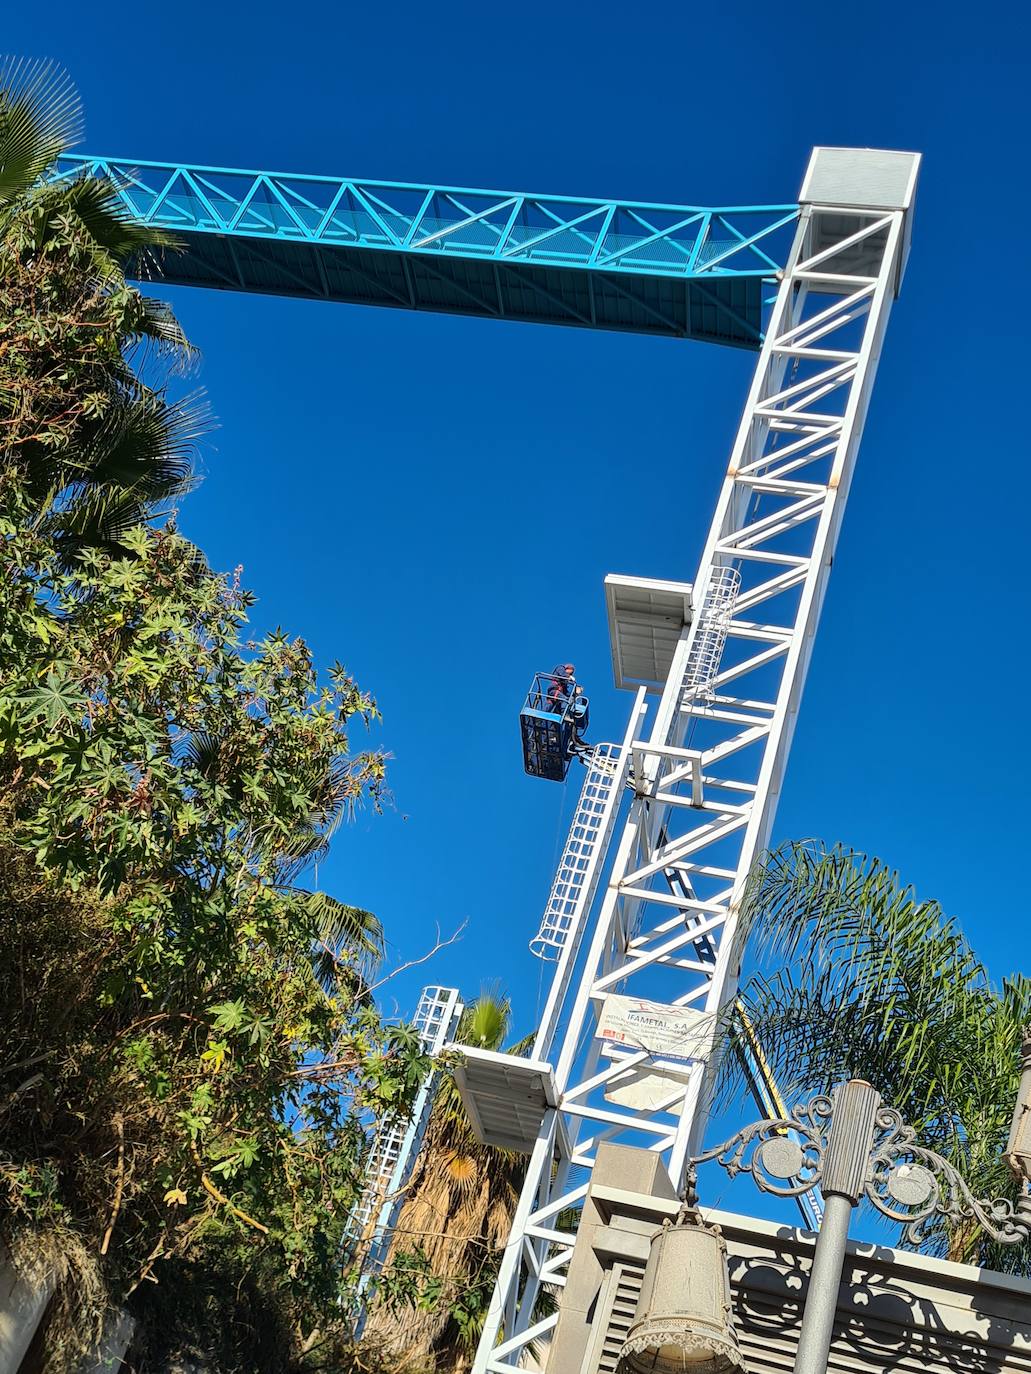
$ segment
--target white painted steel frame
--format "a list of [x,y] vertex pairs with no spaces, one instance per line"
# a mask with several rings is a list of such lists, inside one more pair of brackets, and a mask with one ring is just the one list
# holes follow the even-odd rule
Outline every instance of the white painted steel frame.
[[[558,1315],[534,1319],[539,1288],[561,1289],[575,1235],[558,1228],[558,1215],[582,1201],[597,1145],[604,1139],[660,1151],[676,1181],[704,1128],[707,1081],[702,1065],[671,1082],[665,1110],[633,1111],[608,1102],[603,1091],[621,1071],[648,1058],[647,1051],[607,1059],[592,1036],[602,998],[613,990],[718,1012],[735,993],[740,953],[735,939],[746,878],[768,838],[901,259],[905,212],[814,205],[805,207],[771,317],[694,588],[697,607],[722,568],[735,567],[743,574],[719,670],[704,689],[685,681],[697,637],[706,632],[701,614],[682,633],[649,736],[638,733],[644,697],[637,698],[621,761],[630,763],[634,797],[592,923],[578,911],[569,947],[562,952],[536,1051],[543,1058],[561,1026],[556,1072],[559,1110],[546,1113],[527,1171],[473,1373],[496,1374],[517,1368],[525,1346],[553,1328]],[[589,949],[579,960],[581,936],[591,930]],[[856,252],[870,272],[856,274]],[[580,980],[570,1000],[576,963]]]
[[[352,1229],[367,1245],[360,1290],[364,1290],[372,1276],[381,1269],[390,1246],[394,1217],[399,1205],[399,1195],[414,1161],[431,1102],[430,1096],[434,1073],[432,1069],[418,1089],[410,1115],[388,1122],[379,1129],[366,1162],[366,1190],[352,1218]],[[430,985],[424,987],[411,1024],[418,1034],[422,1051],[435,1059],[452,1038],[463,1010],[459,989]]]

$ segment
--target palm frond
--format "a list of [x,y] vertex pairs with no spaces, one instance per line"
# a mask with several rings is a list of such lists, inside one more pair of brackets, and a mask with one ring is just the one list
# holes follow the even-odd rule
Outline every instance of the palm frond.
[[441,1166],[446,1172],[450,1181],[461,1195],[466,1195],[472,1191],[478,1182],[480,1170],[475,1155],[460,1151],[454,1151],[440,1160]]
[[[1017,976],[996,989],[955,922],[946,918],[938,902],[922,900],[882,861],[838,847],[829,850],[809,841],[789,844],[766,856],[749,883],[743,911],[759,966],[741,990],[740,1004],[786,1099],[796,1101],[854,1076],[866,1079],[911,1123],[924,1143],[946,1155],[981,1194],[1012,1195],[1014,1185],[999,1162],[1016,1088],[1022,1028],[1031,1017],[1031,981]],[[960,1258],[987,1252],[961,1228],[945,1226],[927,1242],[930,1251]],[[720,1070],[723,1094],[740,1080],[744,1041],[731,1019],[727,1026],[730,1042],[741,1053],[725,1056]]]
[[173,311],[167,303],[156,298],[140,295],[141,318],[138,330],[139,337],[156,345],[159,354],[175,361],[180,372],[185,371],[198,357],[198,351],[187,337]]
[[66,567],[70,567],[84,548],[98,548],[117,556],[124,552],[123,542],[127,532],[165,513],[167,507],[192,486],[192,457],[197,440],[205,430],[208,410],[196,395],[170,405],[154,393],[144,392],[119,398],[93,432],[85,434],[75,448],[36,462],[35,484],[49,480],[52,492],[57,492],[46,521]]
[[102,550],[115,558],[124,552],[124,541],[127,534],[149,519],[151,513],[147,504],[131,491],[119,488],[105,490],[89,486],[69,506],[48,516],[42,526],[50,533],[56,548],[61,566],[66,570],[73,569],[82,553],[88,549]]
[[165,501],[189,490],[198,441],[211,429],[211,412],[203,392],[196,392],[170,403],[160,394],[144,391],[118,398],[94,433],[84,443],[81,450],[82,480],[94,485],[131,490],[150,502]]
[[199,731],[192,734],[186,741],[182,749],[183,760],[199,773],[205,780],[214,781],[217,777],[224,744],[220,738],[206,731]]
[[507,1037],[511,1013],[511,1003],[496,983],[483,986],[479,995],[463,1012],[456,1035],[456,1042],[490,1050],[499,1050]]
[[0,204],[6,204],[26,192],[46,170],[59,154],[77,142],[83,134],[82,106],[76,89],[65,69],[53,61],[6,57],[0,60]]
[[801,1017],[790,1044],[780,1043],[770,1052],[791,1059],[780,1068],[797,1074],[806,1055],[817,1056],[824,1036],[828,1046],[874,1044],[889,1047],[896,1084],[938,1077],[945,1088],[951,1058],[942,1055],[942,1028],[947,1026],[953,1050],[980,1019],[988,989],[987,975],[954,922],[946,921],[937,902],[921,901],[880,861],[839,848],[826,851],[809,843],[788,845],[766,857],[746,893],[745,917],[757,956],[791,972],[765,982],[761,974],[746,988],[746,1005],[765,1043],[770,1037],[763,1028],[767,1017],[779,1019],[804,998],[811,1021],[807,1037],[802,1035]]
[[291,883],[307,868],[326,854],[333,836],[342,821],[352,814],[362,795],[364,779],[354,766],[355,760],[349,756],[341,755],[329,761],[316,760],[307,767],[297,764],[296,772],[299,788],[309,799],[309,811],[296,819],[289,834],[276,833],[275,848],[280,861],[279,873],[283,882]]
[[121,268],[132,263],[135,269],[137,255],[156,248],[177,249],[180,244],[173,233],[134,218],[118,195],[117,188],[107,179],[84,174],[73,178],[61,180],[39,188],[34,197],[33,205],[38,225],[37,233],[41,247],[51,240],[61,222],[73,224],[83,231],[102,257],[94,261],[98,272],[106,275],[114,264]]
[[372,1006],[372,997],[368,980],[363,971],[352,958],[340,956],[327,946],[315,949],[312,957],[315,979],[328,995],[344,994],[350,1005]]
[[[455,1033],[455,1044],[499,1051],[507,1038],[511,1012],[510,1001],[497,984],[483,986],[478,997],[465,1008]],[[466,1153],[482,1155],[485,1147],[478,1145],[454,1079],[448,1075],[442,1077],[434,1098],[433,1116],[452,1148],[459,1148]]]
[[382,958],[384,947],[383,928],[377,917],[369,911],[343,903],[323,891],[299,893],[320,939],[336,951],[345,950],[356,955],[375,960]]
[[537,1037],[537,1031],[532,1031],[508,1045],[505,1052],[511,1055],[521,1057],[528,1057],[535,1041]]

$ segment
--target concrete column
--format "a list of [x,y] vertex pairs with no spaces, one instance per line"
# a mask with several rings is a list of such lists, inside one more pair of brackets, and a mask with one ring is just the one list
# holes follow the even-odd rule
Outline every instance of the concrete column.
[[[595,1244],[608,1229],[608,1209],[601,1205],[595,1195],[618,1192],[630,1203],[637,1201],[646,1204],[649,1198],[665,1201],[672,1215],[678,1210],[677,1197],[662,1160],[656,1153],[633,1147],[603,1144],[599,1147],[565,1285],[561,1292],[560,1313],[547,1363],[548,1374],[570,1374],[581,1369],[592,1335],[592,1319],[596,1302],[606,1270]],[[635,1238],[639,1245],[642,1268],[647,1255],[650,1237],[656,1226],[655,1216],[635,1222],[628,1218],[624,1224],[640,1233]]]
[[33,1271],[28,1268],[17,1269],[9,1252],[0,1249],[0,1374],[16,1374],[37,1329],[55,1286],[55,1275],[46,1271]]

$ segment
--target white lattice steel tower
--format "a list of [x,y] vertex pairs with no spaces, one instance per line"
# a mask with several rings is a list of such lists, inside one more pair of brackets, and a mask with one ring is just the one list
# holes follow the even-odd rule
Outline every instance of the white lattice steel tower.
[[[605,1044],[594,1035],[605,997],[616,993],[705,1012],[707,1027],[735,992],[741,952],[736,936],[746,878],[769,835],[887,320],[906,261],[919,157],[909,153],[820,148],[812,156],[802,189],[799,228],[780,283],[712,524],[693,585],[613,577],[607,588],[618,684],[639,686],[624,741],[596,752],[535,946],[556,959],[554,979],[530,1061],[470,1051],[458,1081],[483,1138],[528,1150],[527,1172],[474,1372],[497,1374],[518,1367],[528,1342],[547,1336],[558,1316],[533,1316],[541,1286],[560,1294],[574,1236],[559,1227],[559,1215],[581,1202],[599,1142],[613,1141],[659,1152],[676,1182],[704,1127],[709,1082],[705,1047],[688,1064],[649,1049]],[[674,524],[659,524],[657,537],[677,560]]]
[[[398,1195],[406,1181],[418,1150],[429,1108],[433,1075],[431,1071],[419,1089],[410,1114],[385,1123],[375,1137],[366,1164],[366,1185],[361,1201],[352,1215],[351,1230],[364,1248],[361,1288],[382,1268],[389,1248],[395,1216],[400,1200]],[[428,985],[423,990],[412,1021],[425,1054],[436,1056],[453,1035],[463,1008],[457,989]]]

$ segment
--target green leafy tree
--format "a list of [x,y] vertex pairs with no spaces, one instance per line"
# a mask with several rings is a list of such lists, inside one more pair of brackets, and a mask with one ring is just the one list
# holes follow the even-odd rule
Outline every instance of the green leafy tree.
[[[809,842],[788,844],[769,855],[756,873],[745,902],[760,967],[741,992],[741,1004],[788,1101],[826,1090],[852,1076],[866,1079],[914,1126],[922,1142],[944,1155],[960,1170],[977,1196],[1016,1197],[1016,1185],[1001,1160],[1018,1083],[1022,1028],[1031,1018],[1031,981],[1018,974],[993,984],[961,932],[935,901],[923,900],[881,861],[840,847],[830,849]],[[928,1252],[1026,1273],[1029,1264],[1026,1248],[993,1247],[973,1226],[941,1226],[927,1241]]]
[[[427,1065],[410,1030],[385,1030],[364,991],[364,976],[381,938],[373,917],[302,884],[301,869],[324,848],[335,825],[381,787],[384,760],[374,753],[349,753],[346,728],[375,709],[341,668],[319,687],[307,648],[277,632],[253,646],[244,639],[248,593],[205,568],[194,547],[172,530],[135,530],[121,559],[90,551],[68,572],[51,539],[36,528],[8,482],[0,529],[7,575],[0,596],[0,796],[12,885],[0,919],[6,924],[2,1024],[6,1074],[31,1069],[3,1116],[1,1167],[15,1211],[27,1219],[72,1218],[104,1251],[116,1291],[129,1292],[218,1228],[228,1246],[268,1256],[308,1322],[337,1292],[344,1221],[360,1187],[365,1113],[381,1114],[405,1103]],[[33,892],[48,915],[28,920]]]
[[47,1335],[48,1372],[70,1369],[108,1294],[139,1317],[132,1367],[143,1374],[191,1357],[217,1373],[295,1370],[345,1349],[346,1220],[362,1185],[368,1133],[380,1116],[403,1109],[429,1066],[412,1031],[382,1023],[367,988],[383,939],[375,918],[307,881],[338,825],[381,794],[384,757],[350,748],[348,730],[373,718],[376,706],[340,666],[321,681],[305,644],[279,631],[253,641],[246,625],[252,599],[236,578],[220,577],[162,515],[188,484],[198,408],[170,398],[175,368],[189,351],[170,313],[126,283],[122,264],[164,240],[122,217],[107,186],[89,179],[48,185],[40,178],[76,133],[79,109],[70,84],[50,67],[0,65],[0,1149],[0,1228],[7,1239],[32,1237],[78,1275]]

